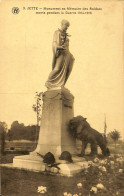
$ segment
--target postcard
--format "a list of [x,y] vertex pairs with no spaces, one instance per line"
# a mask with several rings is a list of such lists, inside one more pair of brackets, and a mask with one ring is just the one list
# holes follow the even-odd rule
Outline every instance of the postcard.
[[[124,36],[123,32],[124,26],[124,2],[121,0],[95,0],[91,1],[81,0],[1,0],[0,3],[0,109],[0,118],[1,134],[4,129],[6,137],[4,147],[10,151],[1,156],[1,164],[11,164],[10,167],[1,166],[1,190],[0,194],[4,196],[28,196],[43,195],[60,196],[64,195],[73,196],[82,195],[91,196],[95,194],[100,195],[121,195],[123,187],[118,182],[115,176],[119,177],[124,172],[122,157],[124,146],[124,79]],[[82,174],[78,171],[77,178],[73,176],[79,168],[79,163],[75,167],[77,170],[70,166],[60,166],[60,168],[52,168],[53,175],[42,175],[41,173],[22,170],[16,170],[13,165],[14,156],[20,156],[20,154],[10,152],[15,150],[15,144],[10,143],[15,140],[22,141],[33,140],[34,128],[38,131],[39,140],[35,141],[37,144],[37,152],[41,154],[51,152],[56,156],[61,155],[62,151],[74,151],[69,147],[74,145],[66,130],[69,119],[80,116],[88,122],[92,128],[96,130],[101,134],[106,136],[113,131],[117,132],[121,141],[117,144],[116,159],[114,155],[114,141],[110,140],[111,145],[110,150],[112,157],[107,158],[101,163],[101,159],[83,158],[77,162],[85,162],[87,169]],[[65,177],[57,175],[62,169],[62,175],[67,174],[73,177]],[[28,139],[26,130],[30,127],[32,131]],[[23,147],[33,145],[34,148],[34,142],[30,143],[23,143]],[[91,143],[91,152],[98,147]],[[82,141],[77,141],[77,145],[80,149]],[[16,126],[14,135],[13,137],[12,127]],[[25,128],[23,135],[19,126]],[[99,173],[96,167],[97,163],[99,163]],[[86,165],[90,161],[90,169]],[[85,164],[80,163],[80,169]],[[3,143],[1,138],[1,150]],[[42,172],[45,166],[42,166]],[[95,165],[91,164],[92,160]],[[31,165],[28,161],[27,165]]]

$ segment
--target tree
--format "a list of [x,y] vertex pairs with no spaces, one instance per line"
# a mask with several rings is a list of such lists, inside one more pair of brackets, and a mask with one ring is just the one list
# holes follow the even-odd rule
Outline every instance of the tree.
[[24,124],[22,123],[17,122],[19,121],[13,121],[11,125],[11,129],[17,129],[25,127],[24,126]]
[[[30,125],[26,126],[22,123],[17,122],[19,121],[15,121],[11,124],[11,128],[8,131],[8,135],[7,133],[8,139],[9,141],[16,140],[28,140],[35,141],[37,139],[38,141],[38,138],[36,138],[36,125]],[[38,125],[37,131],[39,134],[39,127]],[[37,135],[38,137],[38,134]]]
[[25,127],[23,123],[19,123],[18,121],[13,121],[15,122],[12,122],[10,130],[9,129],[8,134],[9,140],[15,140],[22,139],[24,134],[25,134],[25,130],[26,132]]
[[18,121],[14,121],[13,123],[12,121],[11,127],[8,131],[8,135],[7,133],[8,137],[8,139],[11,140],[16,140],[23,139],[25,134],[26,134],[26,128],[23,123],[19,123]]
[[0,122],[0,150],[2,154],[4,154],[5,140],[7,129],[7,124],[4,122]]
[[115,145],[115,152],[116,150],[116,144],[119,139],[121,136],[120,137],[120,132],[117,130],[115,128],[113,132],[112,130],[109,134],[112,139],[113,141],[114,139]]

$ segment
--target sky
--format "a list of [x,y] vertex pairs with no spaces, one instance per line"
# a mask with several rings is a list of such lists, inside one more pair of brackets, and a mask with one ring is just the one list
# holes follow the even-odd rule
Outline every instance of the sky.
[[[66,19],[70,21],[70,26],[67,32],[71,35],[70,40],[70,51],[75,58],[74,66],[71,74],[65,86],[74,96],[74,116],[81,115],[86,117],[91,126],[101,132],[104,130],[104,120],[106,114],[107,130],[109,132],[115,129],[120,130],[122,138],[124,135],[124,102],[123,59],[123,9],[122,2],[111,1],[106,3],[102,1],[101,2],[95,1],[91,2],[73,1],[73,5],[69,0],[68,2],[62,1],[58,3],[54,1],[47,1],[47,5],[45,1],[7,1],[1,2],[0,13],[0,40],[0,112],[0,121],[5,121],[9,128],[13,121],[17,120],[25,125],[36,124],[36,113],[32,110],[32,106],[35,102],[35,92],[45,92],[46,90],[45,83],[51,70],[52,64],[52,41],[54,31],[60,28],[61,19]],[[79,7],[84,8],[95,7],[102,8],[102,11],[93,11],[93,15],[83,14],[62,14],[58,15],[54,14],[48,15],[35,14],[35,11],[31,10],[23,10],[23,7],[27,8],[32,6],[45,7]],[[16,6],[20,8],[20,13],[16,15],[12,14],[11,8]]]

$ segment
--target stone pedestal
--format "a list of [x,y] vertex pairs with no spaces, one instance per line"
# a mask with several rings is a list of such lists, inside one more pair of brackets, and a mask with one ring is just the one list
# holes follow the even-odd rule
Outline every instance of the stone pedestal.
[[[43,159],[37,155],[37,152],[42,155],[44,155],[48,152],[52,152],[58,164],[59,160],[60,162],[59,157],[63,151],[69,151],[72,155],[76,154],[76,142],[75,140],[69,132],[68,127],[69,120],[73,118],[74,116],[74,110],[73,106],[74,98],[72,94],[67,89],[63,88],[62,89],[50,90],[46,91],[43,95],[43,104],[42,115],[40,131],[39,135],[39,139],[37,147],[35,151],[30,153],[30,155],[22,156],[18,156],[14,157],[13,162],[13,166],[15,167],[37,171],[43,171],[45,170],[45,166],[43,162]],[[66,175],[71,175],[78,172],[82,169],[82,167],[78,165],[68,164],[68,163],[63,166],[64,165],[60,165],[60,168],[61,174]]]
[[85,158],[74,156],[72,156],[73,163],[68,163],[70,162],[63,160],[59,160],[56,156],[56,163],[58,163],[58,169],[55,167],[50,167],[46,164],[44,163],[42,158],[40,156],[36,155],[26,155],[22,156],[16,156],[13,161],[13,165],[9,164],[3,164],[0,166],[7,167],[22,169],[30,170],[36,172],[47,172],[70,177],[82,171],[83,170],[89,168],[88,163],[85,159]]
[[72,94],[67,89],[63,88],[62,89],[54,90],[50,90],[46,91],[43,95],[43,106],[41,124],[40,130],[39,139],[37,147],[35,151],[43,155],[47,153],[48,152],[50,152],[54,154],[54,156],[60,156],[60,154],[64,151],[68,151],[72,154],[74,154],[76,150],[75,143],[75,139],[69,134],[68,127],[69,120],[74,117],[74,111],[73,104],[74,98]]
[[45,164],[43,162],[43,158],[39,157],[41,156],[33,155],[24,155],[22,156],[18,156],[14,157],[13,162],[13,166],[18,168],[30,170],[37,171],[45,171]]

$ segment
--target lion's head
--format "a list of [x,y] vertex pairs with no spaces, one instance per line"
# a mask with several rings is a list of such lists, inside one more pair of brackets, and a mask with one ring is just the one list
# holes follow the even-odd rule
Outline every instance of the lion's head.
[[69,122],[69,129],[71,133],[74,137],[77,137],[77,133],[78,135],[83,129],[86,125],[88,125],[87,121],[85,120],[88,119],[83,117],[83,116],[79,116],[72,118]]

